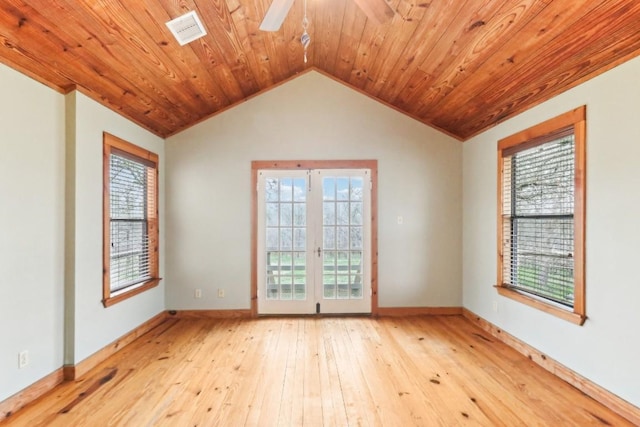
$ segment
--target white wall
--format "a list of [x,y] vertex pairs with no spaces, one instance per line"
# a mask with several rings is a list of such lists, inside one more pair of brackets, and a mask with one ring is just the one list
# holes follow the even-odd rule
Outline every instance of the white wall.
[[[17,72],[0,64],[0,341],[0,402],[62,366],[63,354],[64,211],[64,132],[65,116],[63,96]],[[18,352],[29,350],[30,364],[22,369],[18,369]]]
[[[640,406],[640,369],[639,365],[640,342],[637,338],[637,329],[640,324],[640,280],[637,269],[640,257],[640,192],[640,122],[637,115],[640,110],[640,57],[618,67],[490,130],[464,144],[463,284],[464,306],[577,372],[625,399],[636,406]],[[587,104],[587,185],[586,242],[586,296],[588,321],[580,327],[497,295],[492,286],[496,284],[497,244],[496,240],[497,146],[498,140],[574,108]],[[491,311],[493,300],[498,302],[498,312]]]
[[160,163],[159,173],[160,215],[160,276],[164,276],[164,174],[164,141],[138,126],[80,93],[69,95],[75,97],[75,129],[68,132],[73,140],[69,140],[67,146],[69,150],[75,150],[75,171],[70,171],[70,175],[75,175],[75,195],[69,215],[75,215],[75,230],[69,230],[67,243],[75,254],[72,284],[68,284],[67,301],[72,307],[72,321],[67,326],[67,334],[73,337],[68,343],[65,363],[74,365],[164,310],[164,281],[157,287],[107,308],[102,306],[102,238],[103,130],[158,154]]
[[[379,170],[379,303],[381,307],[404,306],[461,306],[461,143],[315,72],[310,72],[168,139],[166,147],[167,163],[167,309],[245,309],[250,307],[250,205],[252,186],[250,182],[251,161],[286,159],[377,159]],[[193,299],[195,287],[203,290],[202,299]],[[217,288],[226,289],[225,299],[217,299]],[[397,215],[404,216],[404,225],[396,225]]]

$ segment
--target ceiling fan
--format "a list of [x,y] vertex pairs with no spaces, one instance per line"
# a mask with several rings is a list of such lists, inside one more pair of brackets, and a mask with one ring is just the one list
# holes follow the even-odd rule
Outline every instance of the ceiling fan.
[[[291,7],[294,0],[273,0],[259,28],[263,31],[278,31],[281,26]],[[366,14],[369,19],[378,24],[382,24],[392,19],[395,13],[389,4],[384,0],[353,0],[360,9]]]

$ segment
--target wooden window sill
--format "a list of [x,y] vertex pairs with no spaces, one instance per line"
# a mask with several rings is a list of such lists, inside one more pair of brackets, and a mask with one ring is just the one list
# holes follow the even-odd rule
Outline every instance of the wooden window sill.
[[154,278],[135,288],[112,297],[107,298],[102,301],[103,305],[105,308],[113,305],[117,303],[139,294],[158,285],[161,279],[162,278]]
[[498,285],[495,287],[500,295],[517,301],[572,323],[582,326],[586,320],[586,316],[554,306],[538,299],[529,296],[523,293]]

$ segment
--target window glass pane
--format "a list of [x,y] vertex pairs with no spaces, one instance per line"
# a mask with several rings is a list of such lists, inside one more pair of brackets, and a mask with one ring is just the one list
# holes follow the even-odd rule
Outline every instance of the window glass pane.
[[120,156],[112,154],[110,166],[110,213],[112,219],[146,219],[147,190],[147,167],[142,164]]
[[514,233],[513,240],[517,243],[513,246],[512,255],[512,283],[514,287],[524,290],[560,303],[571,305],[573,301],[573,218],[555,219],[516,218],[514,222]]
[[112,292],[120,290],[151,278],[148,244],[147,197],[147,166],[141,163],[115,154],[111,154],[109,167],[110,177],[109,187],[110,227],[110,274],[109,287]]
[[575,159],[573,134],[514,154],[505,160],[504,184],[503,197],[506,218],[503,229],[507,261],[503,266],[504,275],[503,281],[516,289],[572,307],[574,299],[574,222],[573,218]]
[[574,206],[574,147],[573,136],[556,141],[548,143],[517,153],[512,157],[514,178],[513,183],[515,210],[515,215],[572,214]]

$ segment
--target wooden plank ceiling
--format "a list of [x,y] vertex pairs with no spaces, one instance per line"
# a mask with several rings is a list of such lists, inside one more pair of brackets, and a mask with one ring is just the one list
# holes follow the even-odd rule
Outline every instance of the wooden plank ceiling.
[[[0,0],[0,61],[65,94],[75,88],[164,138],[312,67],[431,126],[464,141],[503,120],[640,54],[640,0],[391,0],[389,4],[395,12],[394,18],[378,24],[357,6],[365,0],[307,0],[310,42],[308,63],[304,63],[300,39],[304,0],[296,0],[280,31],[269,33],[257,29],[272,0]],[[203,38],[181,48],[164,23],[191,10],[197,11],[209,33]]]

